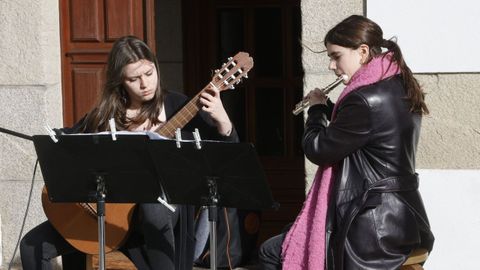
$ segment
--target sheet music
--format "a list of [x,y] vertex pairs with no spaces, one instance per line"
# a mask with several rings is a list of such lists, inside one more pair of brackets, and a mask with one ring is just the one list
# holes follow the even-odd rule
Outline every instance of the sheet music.
[[[128,131],[122,130],[124,131],[117,131],[114,133],[118,136],[129,135],[144,135],[148,136],[150,140],[163,140],[176,141],[176,139],[169,138],[152,131]],[[112,135],[112,131],[102,131],[104,132],[92,133],[79,133],[63,134],[59,136],[82,136],[103,135]],[[230,143],[230,142],[214,140],[207,140],[201,139],[202,142],[215,142]],[[195,142],[195,140],[189,139],[181,139],[180,142]]]
[[[148,136],[150,140],[172,140],[157,133],[150,131],[116,131],[115,134],[118,135],[144,135]],[[60,136],[80,136],[105,135],[110,135],[113,133],[109,131],[102,131],[104,132],[92,133],[81,133],[63,134]]]

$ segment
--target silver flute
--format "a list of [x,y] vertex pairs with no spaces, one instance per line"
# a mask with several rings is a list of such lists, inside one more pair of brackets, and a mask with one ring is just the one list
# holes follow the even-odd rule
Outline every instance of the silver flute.
[[[320,90],[322,91],[326,94],[330,93],[332,90],[342,82],[348,79],[348,75],[342,74],[333,82],[322,89]],[[308,98],[305,97],[304,99],[295,105],[295,109],[291,112],[295,115],[297,115],[304,111],[306,108],[310,106],[310,102],[309,102]]]

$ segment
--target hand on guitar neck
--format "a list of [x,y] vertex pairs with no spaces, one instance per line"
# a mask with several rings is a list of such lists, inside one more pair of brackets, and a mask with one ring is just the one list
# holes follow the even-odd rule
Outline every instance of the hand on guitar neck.
[[219,134],[226,136],[230,135],[232,130],[233,126],[227,113],[220,98],[220,91],[216,88],[209,84],[204,89],[200,94],[199,98],[199,102],[202,110],[208,114],[216,123]]
[[[234,89],[234,86],[240,83],[243,78],[248,78],[247,74],[253,66],[253,60],[248,53],[242,52],[238,52],[234,57],[230,57],[227,63],[223,64],[221,68],[216,71],[211,81],[195,96],[179,111],[162,126],[154,131],[167,138],[174,138],[176,128],[183,128],[197,113],[202,105],[207,108],[203,109],[212,116],[213,119],[219,123],[218,130],[222,135],[229,135],[226,133],[231,132],[231,123],[220,99],[220,92],[229,89]],[[201,99],[206,97],[207,104],[202,103]],[[214,90],[214,95],[207,93]]]

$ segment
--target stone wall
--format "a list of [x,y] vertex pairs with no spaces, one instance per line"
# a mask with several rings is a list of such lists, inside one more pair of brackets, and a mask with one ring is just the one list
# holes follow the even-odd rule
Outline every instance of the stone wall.
[[[29,135],[44,134],[43,125],[62,126],[62,108],[59,19],[58,0],[10,0],[0,2],[0,127],[12,130]],[[4,193],[0,197],[0,204],[2,252],[2,269],[7,267],[18,239],[29,196],[32,178],[36,157],[32,142],[17,138],[10,135],[0,134],[0,190]],[[24,232],[45,219],[40,203],[40,191],[43,184],[41,173],[38,169],[33,188],[32,201],[25,227]]]

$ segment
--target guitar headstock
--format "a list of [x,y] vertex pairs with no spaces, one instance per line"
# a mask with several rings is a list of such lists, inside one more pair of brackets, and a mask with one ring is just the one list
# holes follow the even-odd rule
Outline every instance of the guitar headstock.
[[228,89],[233,89],[235,85],[240,83],[242,78],[248,78],[247,74],[249,70],[253,67],[253,58],[249,56],[249,54],[245,52],[239,52],[233,57],[228,58],[228,62],[222,65],[221,69],[215,70],[215,74],[210,84],[212,84],[221,91]]

